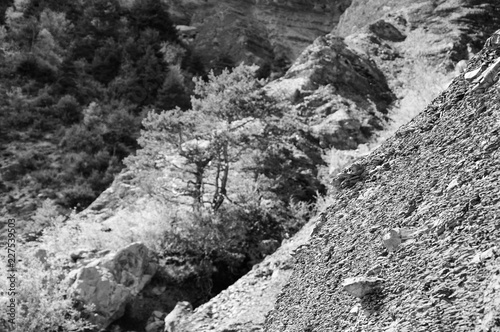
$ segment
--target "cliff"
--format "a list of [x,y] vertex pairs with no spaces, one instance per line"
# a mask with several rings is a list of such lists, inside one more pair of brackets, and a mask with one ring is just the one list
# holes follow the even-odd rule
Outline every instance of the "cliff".
[[168,4],[173,18],[179,25],[191,26],[196,28],[192,42],[192,47],[207,65],[212,68],[226,64],[245,62],[274,67],[289,64],[295,60],[303,50],[318,37],[331,31],[339,20],[340,16],[349,5],[351,1],[347,0],[328,1],[324,0],[306,1],[302,0],[284,1],[250,1],[232,0],[218,1],[212,0],[208,1],[200,0],[190,1],[168,0]]
[[[266,331],[431,331],[492,331],[498,328],[500,314],[498,287],[499,262],[497,240],[500,235],[498,226],[500,213],[499,152],[500,112],[496,101],[499,96],[496,78],[500,53],[497,34],[486,42],[485,48],[468,63],[465,75],[461,75],[415,119],[397,131],[396,135],[367,157],[362,159],[337,177],[338,193],[313,232],[309,245],[299,253],[292,277],[279,296],[274,310],[267,318]],[[347,290],[352,277],[360,277],[357,287],[367,287],[367,291],[352,297]],[[368,287],[373,280],[377,281],[378,287]]]

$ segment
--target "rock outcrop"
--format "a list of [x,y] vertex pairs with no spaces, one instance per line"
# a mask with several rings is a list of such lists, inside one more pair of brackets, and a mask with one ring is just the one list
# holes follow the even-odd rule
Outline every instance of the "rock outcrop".
[[85,305],[92,306],[89,320],[101,328],[105,328],[115,320],[121,317],[125,311],[125,307],[129,300],[140,292],[153,277],[158,265],[152,261],[147,247],[140,243],[134,243],[115,253],[111,253],[95,260],[71,272],[67,278],[70,285],[69,291],[75,299]]
[[[265,331],[493,331],[499,328],[498,281],[500,258],[495,248],[500,234],[500,108],[497,101],[500,96],[496,77],[483,90],[474,90],[475,83],[464,79],[463,73],[414,120],[397,131],[396,135],[371,154],[357,162],[364,171],[349,187],[339,187],[333,203],[327,210],[325,219],[315,229],[306,249],[300,252],[290,281],[279,296],[275,309],[267,318]],[[373,270],[384,282],[380,290],[357,299],[343,291],[342,282],[347,278],[364,275]],[[466,73],[479,68],[484,72],[493,67],[500,56],[500,44],[493,38],[468,64]],[[411,239],[402,241],[388,252],[381,237],[395,229],[412,228]]]
[[231,0],[218,1],[212,0],[198,0],[190,1],[168,0],[172,17],[180,25],[196,27],[196,33],[192,41],[193,48],[210,68],[216,67],[227,61],[237,63],[244,61],[249,64],[256,63],[260,65],[271,64],[277,65],[278,61],[293,62],[299,55],[314,39],[331,31],[337,23],[340,16],[350,4],[351,0],[339,0],[333,1],[321,0],[307,1],[303,0],[283,1],[255,0],[251,1]]
[[390,104],[394,100],[394,96],[389,89],[384,76],[374,63],[366,56],[358,53],[347,47],[341,38],[329,34],[318,38],[311,46],[307,47],[283,77],[267,85],[266,90],[277,99],[282,99],[302,121],[312,129],[312,133],[319,141],[321,148],[354,149],[361,143],[366,143],[374,131],[382,128],[382,122]]

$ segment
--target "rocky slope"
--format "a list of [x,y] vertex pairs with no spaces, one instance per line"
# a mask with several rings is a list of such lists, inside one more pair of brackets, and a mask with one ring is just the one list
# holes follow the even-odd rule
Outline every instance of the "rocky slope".
[[[498,249],[500,205],[500,115],[497,77],[500,46],[496,35],[488,40],[484,49],[469,62],[465,75],[461,75],[413,121],[403,127],[381,147],[336,178],[338,190],[334,202],[314,231],[308,247],[299,253],[293,275],[278,298],[275,309],[268,317],[265,331],[497,331],[500,314],[498,287],[499,261]],[[378,286],[357,298],[346,292],[343,286],[349,277],[369,277],[373,279],[362,279],[358,286],[368,287],[371,281],[378,280]]]
[[194,0],[190,1],[168,0],[173,19],[180,25],[196,27],[194,34],[190,29],[189,36],[193,47],[202,58],[204,62],[212,68],[229,61],[236,63],[242,62],[278,66],[280,61],[288,64],[295,60],[299,55],[314,39],[331,31],[337,23],[340,16],[349,5],[351,1],[347,0],[328,1],[324,0],[306,1],[302,0],[286,1],[248,1],[234,0],[216,1]]

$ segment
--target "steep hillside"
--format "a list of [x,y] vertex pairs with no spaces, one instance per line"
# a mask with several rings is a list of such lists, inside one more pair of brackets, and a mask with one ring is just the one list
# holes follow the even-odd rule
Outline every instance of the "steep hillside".
[[497,1],[474,1],[468,0],[446,1],[377,1],[355,0],[342,16],[340,21],[334,30],[334,34],[345,37],[346,43],[354,49],[366,52],[377,64],[387,77],[389,85],[395,94],[402,99],[410,92],[425,90],[422,86],[440,84],[422,76],[432,77],[436,74],[454,70],[461,71],[468,60],[481,49],[484,42],[500,25],[499,15],[500,5]]
[[396,135],[367,157],[360,160],[334,179],[338,189],[335,200],[313,232],[312,239],[296,257],[298,262],[289,283],[278,298],[275,309],[267,318],[266,331],[497,331],[500,316],[499,297],[499,253],[498,249],[500,204],[500,113],[497,77],[500,51],[497,34],[486,42],[485,48],[469,62],[465,75],[461,75],[415,119],[398,130]]

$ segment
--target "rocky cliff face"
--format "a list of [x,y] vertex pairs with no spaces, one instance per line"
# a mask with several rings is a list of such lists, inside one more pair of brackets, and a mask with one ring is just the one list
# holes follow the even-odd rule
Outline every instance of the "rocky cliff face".
[[394,97],[388,86],[384,75],[368,57],[347,47],[342,39],[330,34],[315,40],[313,44],[306,48],[283,77],[268,84],[265,89],[277,99],[283,99],[286,106],[293,113],[311,130],[312,134],[319,142],[320,147],[324,149],[336,148],[341,150],[356,149],[358,145],[367,142],[375,130],[380,130],[385,116]]
[[[433,1],[426,0],[412,1],[380,0],[376,1],[355,0],[342,16],[340,21],[334,30],[335,34],[345,37],[349,40],[356,39],[365,39],[365,45],[372,44],[366,49],[377,58],[382,57],[394,59],[398,57],[408,58],[423,57],[435,57],[434,62],[441,67],[452,66],[457,62],[464,59],[468,60],[472,54],[480,50],[485,40],[495,31],[499,24],[500,3],[493,1],[454,0],[450,1],[445,0]],[[396,52],[385,49],[392,46],[391,42],[399,42]]]
[[486,44],[485,48],[468,63],[465,74],[458,76],[448,88],[414,120],[400,129],[395,136],[367,157],[362,159],[335,179],[338,189],[335,200],[314,230],[308,247],[298,254],[295,269],[290,281],[279,297],[274,311],[268,317],[265,331],[493,331],[499,328],[498,284],[499,262],[498,249],[500,202],[500,115],[497,76],[499,69],[500,44],[495,34]]
[[328,1],[324,0],[306,1],[302,0],[284,1],[254,0],[250,1],[232,0],[219,1],[211,0],[196,0],[190,1],[168,0],[171,12],[174,19],[178,24],[192,26],[196,28],[192,41],[192,45],[196,53],[202,57],[204,63],[211,67],[244,61],[249,64],[253,63],[277,66],[292,62],[314,39],[331,31],[337,23],[341,15],[351,2],[351,0],[344,0]]

